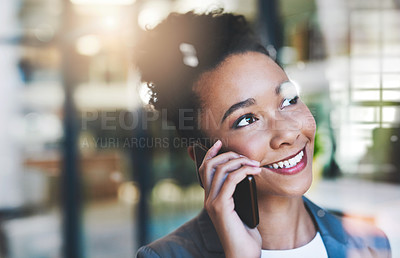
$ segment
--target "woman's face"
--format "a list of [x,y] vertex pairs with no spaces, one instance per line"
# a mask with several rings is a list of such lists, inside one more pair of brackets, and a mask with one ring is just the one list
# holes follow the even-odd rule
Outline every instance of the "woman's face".
[[311,185],[312,177],[312,163],[315,131],[316,127],[314,118],[305,104],[298,97],[295,86],[289,82],[284,71],[266,55],[254,52],[248,52],[243,54],[236,54],[229,57],[214,70],[204,73],[198,81],[194,89],[198,93],[204,107],[201,116],[201,128],[207,136],[222,140],[224,150],[230,150],[246,156],[251,159],[259,161],[263,168],[261,174],[256,177],[258,194],[268,194],[286,196],[298,196],[304,194]]

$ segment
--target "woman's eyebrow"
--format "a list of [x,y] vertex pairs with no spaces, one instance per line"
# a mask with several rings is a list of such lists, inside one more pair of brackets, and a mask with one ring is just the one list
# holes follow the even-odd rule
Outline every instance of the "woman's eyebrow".
[[227,110],[222,118],[221,123],[222,124],[225,119],[231,114],[235,111],[241,108],[244,108],[255,104],[256,102],[257,101],[253,98],[249,98],[245,100],[234,104]]

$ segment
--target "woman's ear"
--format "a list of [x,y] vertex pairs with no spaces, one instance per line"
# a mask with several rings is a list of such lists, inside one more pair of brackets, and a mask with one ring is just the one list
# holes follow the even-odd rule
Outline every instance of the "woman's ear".
[[187,151],[192,160],[195,161],[194,153],[193,146],[189,146],[187,149]]

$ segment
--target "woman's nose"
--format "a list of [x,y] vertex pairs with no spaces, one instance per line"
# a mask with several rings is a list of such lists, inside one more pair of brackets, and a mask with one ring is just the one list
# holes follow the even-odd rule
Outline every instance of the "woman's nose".
[[295,119],[292,115],[288,115],[276,114],[272,124],[272,128],[269,129],[272,134],[270,139],[270,145],[272,149],[278,149],[285,146],[289,146],[294,144],[299,137],[301,133],[301,124],[297,121]]

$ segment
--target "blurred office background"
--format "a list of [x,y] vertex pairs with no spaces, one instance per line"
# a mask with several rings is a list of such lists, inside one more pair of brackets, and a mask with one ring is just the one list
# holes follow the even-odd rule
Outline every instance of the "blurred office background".
[[297,83],[318,124],[313,186],[307,194],[316,203],[342,216],[357,217],[379,226],[387,233],[393,247],[393,257],[400,257],[400,80],[400,0],[219,0],[1,0],[0,5],[0,165],[0,257],[132,257],[140,246],[166,234],[197,214],[202,207],[203,191],[198,185],[193,163],[186,152],[187,143],[179,141],[172,129],[161,120],[162,115],[142,109],[148,99],[146,88],[141,85],[132,60],[132,47],[140,36],[142,30],[155,25],[172,11],[185,12],[190,10],[205,11],[222,7],[226,10],[244,14],[259,33],[271,53],[285,68],[290,77]]

